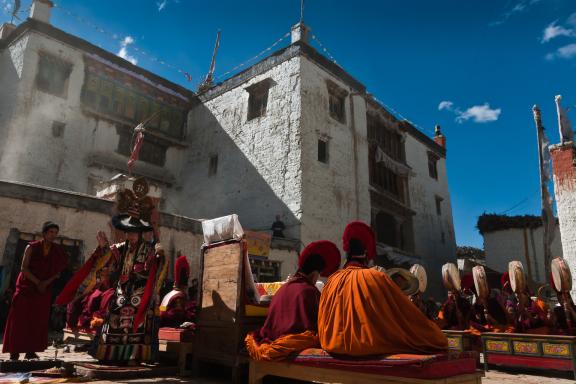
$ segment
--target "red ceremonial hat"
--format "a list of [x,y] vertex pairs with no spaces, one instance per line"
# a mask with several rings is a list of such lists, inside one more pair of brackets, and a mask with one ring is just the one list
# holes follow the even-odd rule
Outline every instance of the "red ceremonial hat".
[[301,253],[299,257],[298,264],[299,268],[301,268],[309,257],[316,254],[320,255],[323,259],[325,264],[324,268],[321,272],[321,276],[328,277],[338,269],[340,265],[340,252],[335,244],[326,240],[321,240],[310,243]]
[[365,223],[360,221],[349,222],[344,231],[343,238],[343,248],[346,252],[350,252],[350,240],[355,239],[362,243],[366,251],[367,258],[370,260],[375,258],[376,254],[376,245],[375,236],[372,228]]
[[186,256],[182,255],[177,258],[174,267],[174,287],[184,287],[188,285],[188,281],[190,274],[190,267],[188,262]]

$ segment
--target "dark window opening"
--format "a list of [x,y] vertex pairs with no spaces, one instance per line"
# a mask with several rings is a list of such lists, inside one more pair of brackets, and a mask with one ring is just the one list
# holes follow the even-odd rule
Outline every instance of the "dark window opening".
[[347,92],[339,87],[335,84],[331,82],[326,83],[328,87],[329,101],[329,112],[330,116],[341,123],[345,123],[346,118],[345,111],[345,103]]
[[443,232],[441,232],[441,240],[442,244],[445,244],[446,239],[445,238],[445,233]]
[[251,120],[255,118],[264,116],[266,115],[269,90],[273,83],[271,79],[266,79],[245,89],[249,93],[248,108],[248,113],[247,120]]
[[53,137],[62,137],[64,133],[65,123],[56,121],[53,121],[52,126],[52,133]]
[[441,215],[442,213],[442,204],[443,198],[436,196],[435,199],[436,207],[436,211],[437,215]]
[[38,71],[36,79],[37,88],[42,91],[59,97],[66,98],[69,79],[70,74],[72,70],[72,65],[45,53],[40,53],[39,56]]
[[328,141],[327,140],[319,139],[318,142],[318,161],[327,164],[329,159],[328,145]]
[[216,175],[218,168],[218,156],[217,154],[215,155],[211,155],[209,161],[209,167],[208,176],[211,176]]
[[438,176],[437,163],[440,157],[430,152],[428,154],[428,163],[429,175],[434,179],[438,180]]

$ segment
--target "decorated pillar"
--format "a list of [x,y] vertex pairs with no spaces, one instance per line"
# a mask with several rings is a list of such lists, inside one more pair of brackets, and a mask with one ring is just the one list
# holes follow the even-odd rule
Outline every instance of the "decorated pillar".
[[[572,141],[568,141],[550,147],[553,170],[555,194],[557,205],[557,212],[559,221],[563,255],[569,266],[572,271],[576,271],[576,167],[575,163],[576,159],[576,149]],[[576,292],[576,272],[571,275],[573,280],[571,293],[574,298]],[[553,258],[560,255],[552,255]]]

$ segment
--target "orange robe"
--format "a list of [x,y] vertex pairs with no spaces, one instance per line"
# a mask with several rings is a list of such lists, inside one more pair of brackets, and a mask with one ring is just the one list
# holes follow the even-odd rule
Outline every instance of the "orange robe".
[[320,341],[322,348],[331,353],[355,356],[362,356],[407,353],[435,353],[447,351],[448,341],[438,326],[427,318],[402,292],[398,286],[383,272],[358,266],[354,264],[336,272],[330,277],[321,294],[318,323]]

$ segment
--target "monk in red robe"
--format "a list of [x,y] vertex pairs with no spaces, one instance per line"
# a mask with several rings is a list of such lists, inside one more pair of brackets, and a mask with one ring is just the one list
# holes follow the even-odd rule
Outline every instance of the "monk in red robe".
[[299,258],[299,270],[277,291],[272,300],[268,315],[263,327],[248,335],[245,341],[247,349],[251,357],[256,360],[281,360],[308,348],[320,347],[317,333],[318,325],[318,309],[320,298],[320,293],[315,285],[319,276],[327,277],[339,268],[340,262],[340,254],[336,245],[328,241],[317,241],[310,244],[304,249]]
[[346,227],[343,238],[343,249],[348,252],[345,268],[334,273],[328,280],[321,294],[318,323],[320,343],[323,349],[330,353],[353,356],[363,356],[405,353],[435,353],[447,351],[448,347],[447,339],[437,325],[428,319],[408,298],[386,273],[367,267],[368,260],[373,259],[376,254],[374,233],[369,226],[361,222],[352,222]]
[[15,290],[5,330],[3,342],[3,353],[10,353],[10,360],[18,360],[20,353],[25,353],[25,359],[32,359],[38,358],[36,352],[44,351],[48,345],[48,329],[51,304],[53,283],[67,267],[67,257],[63,247],[53,242],[58,235],[59,229],[58,225],[52,222],[45,222],[42,229],[43,240],[32,242],[26,247],[22,263],[21,271],[17,278]]

